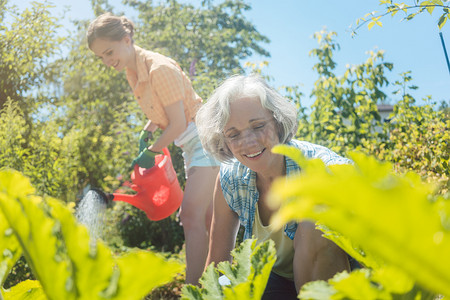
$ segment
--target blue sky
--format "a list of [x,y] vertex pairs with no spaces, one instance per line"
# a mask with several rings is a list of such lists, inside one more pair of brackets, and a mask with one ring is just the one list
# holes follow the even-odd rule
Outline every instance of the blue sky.
[[[348,29],[355,24],[357,19],[372,11],[383,11],[378,0],[315,0],[311,1],[289,0],[248,0],[252,8],[247,14],[249,20],[253,22],[259,32],[267,36],[272,41],[264,47],[272,54],[270,58],[253,57],[249,60],[256,63],[266,59],[270,65],[263,71],[274,78],[272,85],[276,87],[284,85],[299,85],[304,95],[302,100],[304,105],[309,106],[313,102],[308,98],[318,74],[311,69],[317,60],[309,56],[309,52],[318,45],[312,34],[323,29],[337,32],[336,40],[340,45],[340,50],[335,53],[334,60],[338,64],[335,74],[342,75],[347,65],[362,64],[368,57],[367,50],[385,50],[385,61],[394,63],[394,68],[388,77],[391,82],[400,79],[399,73],[407,71],[412,71],[413,83],[420,88],[412,93],[418,101],[430,94],[435,101],[445,100],[450,101],[450,75],[446,62],[437,27],[438,11],[432,16],[423,13],[410,21],[401,21],[402,17],[399,13],[394,18],[387,16],[382,19],[383,27],[374,26],[370,31],[366,26],[359,29],[356,37],[352,37]],[[91,0],[58,0],[53,11],[58,17],[65,7],[68,11],[62,25],[71,30],[70,20],[90,19],[94,17],[90,7]],[[120,0],[109,0],[110,4],[118,11],[123,11],[132,18],[136,15],[130,8],[125,9]],[[442,30],[448,53],[450,50],[450,22]],[[8,3],[17,5],[21,9],[31,6],[31,0],[15,0]],[[393,104],[398,97],[391,95],[393,89],[392,85],[385,89]],[[196,4],[200,0],[186,1]],[[411,4],[411,0],[404,3]]]

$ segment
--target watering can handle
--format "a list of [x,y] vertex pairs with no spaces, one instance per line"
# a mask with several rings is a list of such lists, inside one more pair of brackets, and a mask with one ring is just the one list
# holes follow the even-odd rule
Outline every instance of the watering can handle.
[[[134,170],[135,178],[139,178],[143,176],[142,175],[139,171],[139,167],[140,168],[138,164],[135,164],[134,166]],[[169,159],[171,158],[170,153],[167,147],[165,147],[164,149],[163,147],[163,152],[166,157],[167,155]]]
[[169,156],[167,157],[171,158],[170,153],[167,147],[166,147],[162,149],[164,150],[163,151],[164,155]]

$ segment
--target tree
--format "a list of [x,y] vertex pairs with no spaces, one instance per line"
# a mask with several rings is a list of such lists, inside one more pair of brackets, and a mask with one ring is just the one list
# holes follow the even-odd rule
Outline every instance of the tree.
[[[47,84],[55,74],[53,68],[48,63],[52,57],[58,53],[59,47],[65,38],[56,37],[56,31],[60,26],[57,22],[57,18],[52,17],[49,10],[51,5],[33,2],[31,9],[27,9],[19,13],[16,6],[8,6],[8,0],[2,0],[0,4],[0,103],[0,110],[4,105],[8,97],[19,103],[20,107],[24,112],[27,118],[34,112],[37,106],[37,102],[34,96],[39,89],[39,87]],[[8,24],[9,19],[12,23]]]
[[[49,5],[33,2],[32,8],[19,12],[16,6],[8,6],[6,1],[0,1],[0,33],[0,133],[0,168],[13,168],[22,172],[29,177],[41,194],[48,194],[54,196],[62,196],[65,200],[74,194],[70,194],[72,180],[65,171],[65,163],[70,156],[70,150],[58,134],[59,126],[52,118],[52,103],[55,99],[50,91],[44,92],[56,78],[58,68],[58,64],[50,62],[56,57],[60,45],[65,39],[55,35],[59,26],[57,18],[51,16]],[[46,117],[41,114],[45,110]]]
[[350,150],[359,148],[367,142],[381,141],[384,134],[376,129],[381,125],[377,105],[384,101],[386,96],[381,88],[389,83],[384,73],[393,68],[392,64],[383,61],[384,55],[382,51],[374,52],[369,52],[370,56],[364,64],[348,67],[343,76],[335,76],[334,71],[336,64],[333,59],[333,52],[340,48],[333,38],[337,33],[324,30],[313,35],[319,41],[319,47],[311,51],[310,55],[317,57],[318,63],[313,67],[317,72],[319,77],[311,94],[315,99],[311,112],[309,116],[302,115],[299,127],[298,135],[303,139],[326,146],[340,153],[344,153]]

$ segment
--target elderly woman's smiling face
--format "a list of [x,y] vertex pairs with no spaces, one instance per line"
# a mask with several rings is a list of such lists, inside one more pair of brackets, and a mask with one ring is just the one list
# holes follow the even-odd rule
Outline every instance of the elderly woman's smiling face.
[[230,117],[223,130],[224,137],[227,144],[234,157],[240,161],[240,162],[254,171],[259,172],[271,167],[275,163],[279,163],[280,156],[272,153],[271,148],[280,143],[276,128],[276,123],[271,112],[263,107],[257,97],[235,99],[230,105]]

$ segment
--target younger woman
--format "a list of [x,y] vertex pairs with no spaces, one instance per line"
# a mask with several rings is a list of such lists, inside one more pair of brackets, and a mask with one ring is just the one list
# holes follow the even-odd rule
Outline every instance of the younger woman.
[[[216,160],[206,154],[201,145],[194,120],[196,114],[202,103],[201,98],[195,93],[189,79],[175,61],[158,53],[143,49],[133,43],[134,24],[127,18],[106,13],[93,20],[88,28],[87,37],[89,49],[107,65],[119,71],[125,70],[128,82],[133,91],[136,99],[149,121],[141,133],[139,147],[139,156],[132,162],[144,168],[151,168],[154,163],[154,156],[162,151],[166,147],[173,142],[182,149],[185,162],[186,182],[180,217],[184,229],[186,252],[186,283],[197,284],[198,280],[202,274],[208,249],[208,236],[211,213],[210,207],[215,180],[218,170],[218,164]],[[151,145],[147,143],[149,132],[153,132],[160,127],[163,131],[159,138]]]

